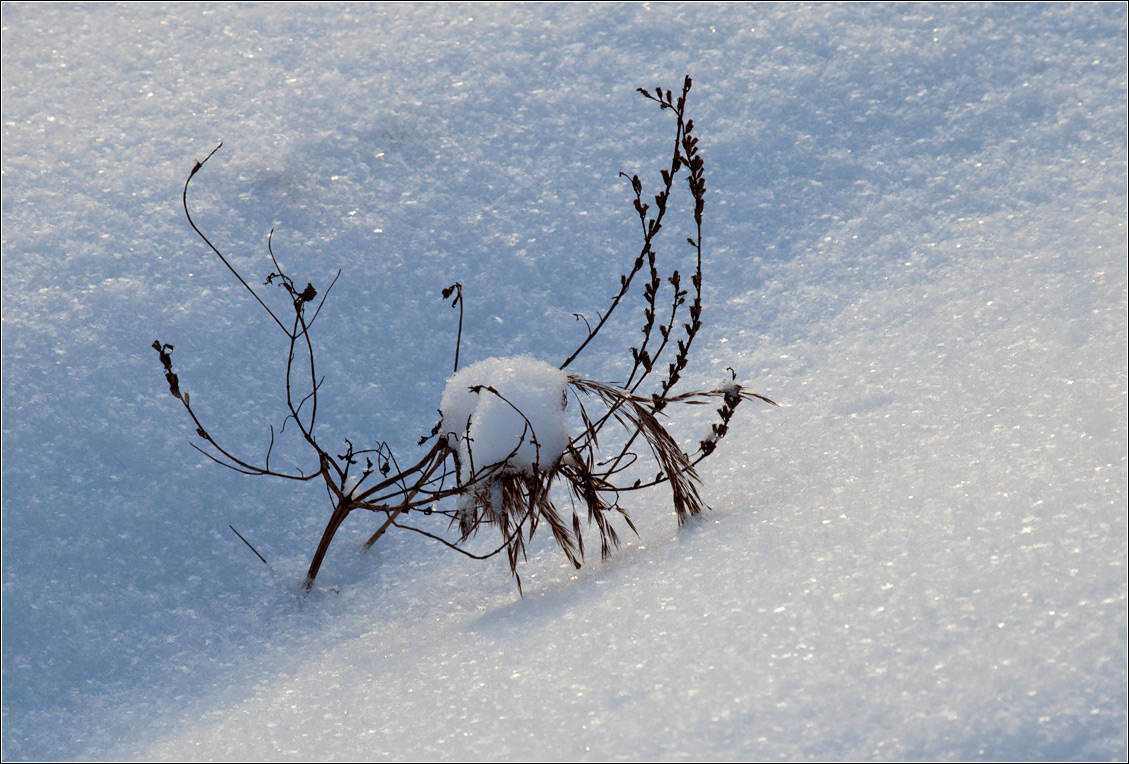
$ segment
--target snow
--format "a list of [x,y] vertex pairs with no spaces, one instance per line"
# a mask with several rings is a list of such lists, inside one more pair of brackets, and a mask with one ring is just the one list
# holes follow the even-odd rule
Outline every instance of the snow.
[[569,433],[565,418],[568,373],[555,366],[528,356],[512,358],[488,358],[461,369],[448,379],[442,397],[442,433],[459,456],[460,478],[466,484],[485,474],[514,472],[536,475],[552,470],[569,444]]
[[[176,4],[2,4],[3,759],[1124,760],[1127,756],[1127,373],[1126,14],[1125,4]],[[727,372],[782,407],[743,404],[701,474],[709,511],[677,530],[663,490],[622,498],[640,534],[575,571],[545,533],[530,544],[519,597],[504,559],[470,560],[415,534],[392,533],[363,555],[375,518],[355,514],[341,529],[310,596],[300,584],[329,511],[324,490],[227,472],[189,448],[195,428],[169,393],[152,342],[172,343],[180,382],[212,433],[250,457],[262,457],[284,419],[285,340],[186,226],[179,204],[186,173],[222,140],[224,145],[192,183],[195,218],[270,301],[266,233],[287,270],[322,290],[343,269],[317,322],[320,432],[340,450],[386,442],[404,466],[419,460],[450,370],[456,330],[442,287],[463,284],[462,357],[565,359],[615,290],[639,244],[630,188],[617,173],[638,173],[653,194],[673,125],[634,88],[676,88],[686,73],[694,77],[689,109],[706,163],[704,329],[695,341],[686,386],[707,389]],[[569,371],[608,382],[626,377],[641,315],[623,310]],[[714,413],[690,406],[669,426],[691,451]],[[684,206],[668,213],[659,256],[685,259]],[[291,427],[275,443],[271,463],[311,469]],[[264,566],[228,528],[232,524],[271,563]]]

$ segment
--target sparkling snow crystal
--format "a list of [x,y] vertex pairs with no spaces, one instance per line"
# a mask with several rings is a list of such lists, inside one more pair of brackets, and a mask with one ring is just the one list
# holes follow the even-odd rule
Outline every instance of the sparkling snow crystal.
[[527,356],[508,358],[489,358],[460,370],[448,380],[441,402],[443,432],[459,457],[460,479],[464,482],[478,478],[487,471],[504,464],[499,472],[536,474],[554,467],[569,443],[569,433],[564,417],[568,374],[554,366]]

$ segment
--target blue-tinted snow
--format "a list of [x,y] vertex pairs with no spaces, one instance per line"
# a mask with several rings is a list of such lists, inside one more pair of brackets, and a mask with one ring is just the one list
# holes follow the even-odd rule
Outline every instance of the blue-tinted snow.
[[[538,759],[1124,759],[1126,755],[1126,14],[1125,5],[265,5],[3,4],[3,758]],[[564,358],[581,337],[573,313],[602,310],[637,243],[624,169],[653,187],[672,127],[634,88],[676,87],[687,72],[696,79],[690,103],[707,164],[706,332],[694,348],[699,380],[713,383],[729,367],[784,408],[743,405],[732,432],[703,470],[711,513],[678,533],[664,494],[629,500],[641,533],[610,559],[574,572],[545,539],[533,546],[520,599],[502,560],[475,564],[417,538],[391,538],[366,558],[356,551],[372,526],[352,519],[332,548],[313,598],[296,592],[327,511],[323,493],[227,473],[188,448],[193,429],[165,387],[151,341],[171,342],[182,385],[230,444],[261,454],[280,415],[281,340],[184,224],[178,196],[192,162],[225,143],[192,186],[199,221],[256,280],[267,274],[266,232],[295,276],[323,285],[345,270],[318,324],[325,428],[362,444],[384,438],[403,455],[430,429],[451,361],[456,317],[438,292],[458,279],[466,288],[465,364],[496,354]],[[627,322],[576,370],[616,380],[636,328]],[[268,571],[227,528],[245,533],[274,566]],[[682,234],[672,228],[663,254],[678,256]],[[685,435],[698,437],[705,419],[689,416]]]

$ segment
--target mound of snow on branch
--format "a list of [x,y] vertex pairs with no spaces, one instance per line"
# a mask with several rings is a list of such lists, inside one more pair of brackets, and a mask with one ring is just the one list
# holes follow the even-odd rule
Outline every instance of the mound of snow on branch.
[[489,358],[462,369],[448,379],[442,398],[441,407],[443,433],[459,458],[460,480],[465,484],[489,472],[525,473],[534,475],[552,468],[561,457],[569,443],[569,433],[565,418],[567,373],[556,367],[528,356],[506,358]]

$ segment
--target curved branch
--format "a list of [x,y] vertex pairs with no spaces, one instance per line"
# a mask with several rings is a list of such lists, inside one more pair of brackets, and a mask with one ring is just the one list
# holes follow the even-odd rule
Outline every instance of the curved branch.
[[476,555],[437,535],[412,526],[391,522],[395,527],[414,532],[434,540],[472,559],[483,560],[491,558],[497,555],[508,547],[512,542],[515,536],[520,536],[521,527],[518,525],[516,533],[505,539],[501,546],[491,552],[481,555]]
[[192,179],[203,166],[222,146],[222,141],[201,161],[196,162],[186,180],[182,194],[182,204],[188,221],[195,232],[217,256],[221,261],[260,305],[270,316],[282,331],[290,335],[283,323],[248,284],[241,274],[236,270],[222,253],[197,226],[191,216],[187,200],[188,187]]

